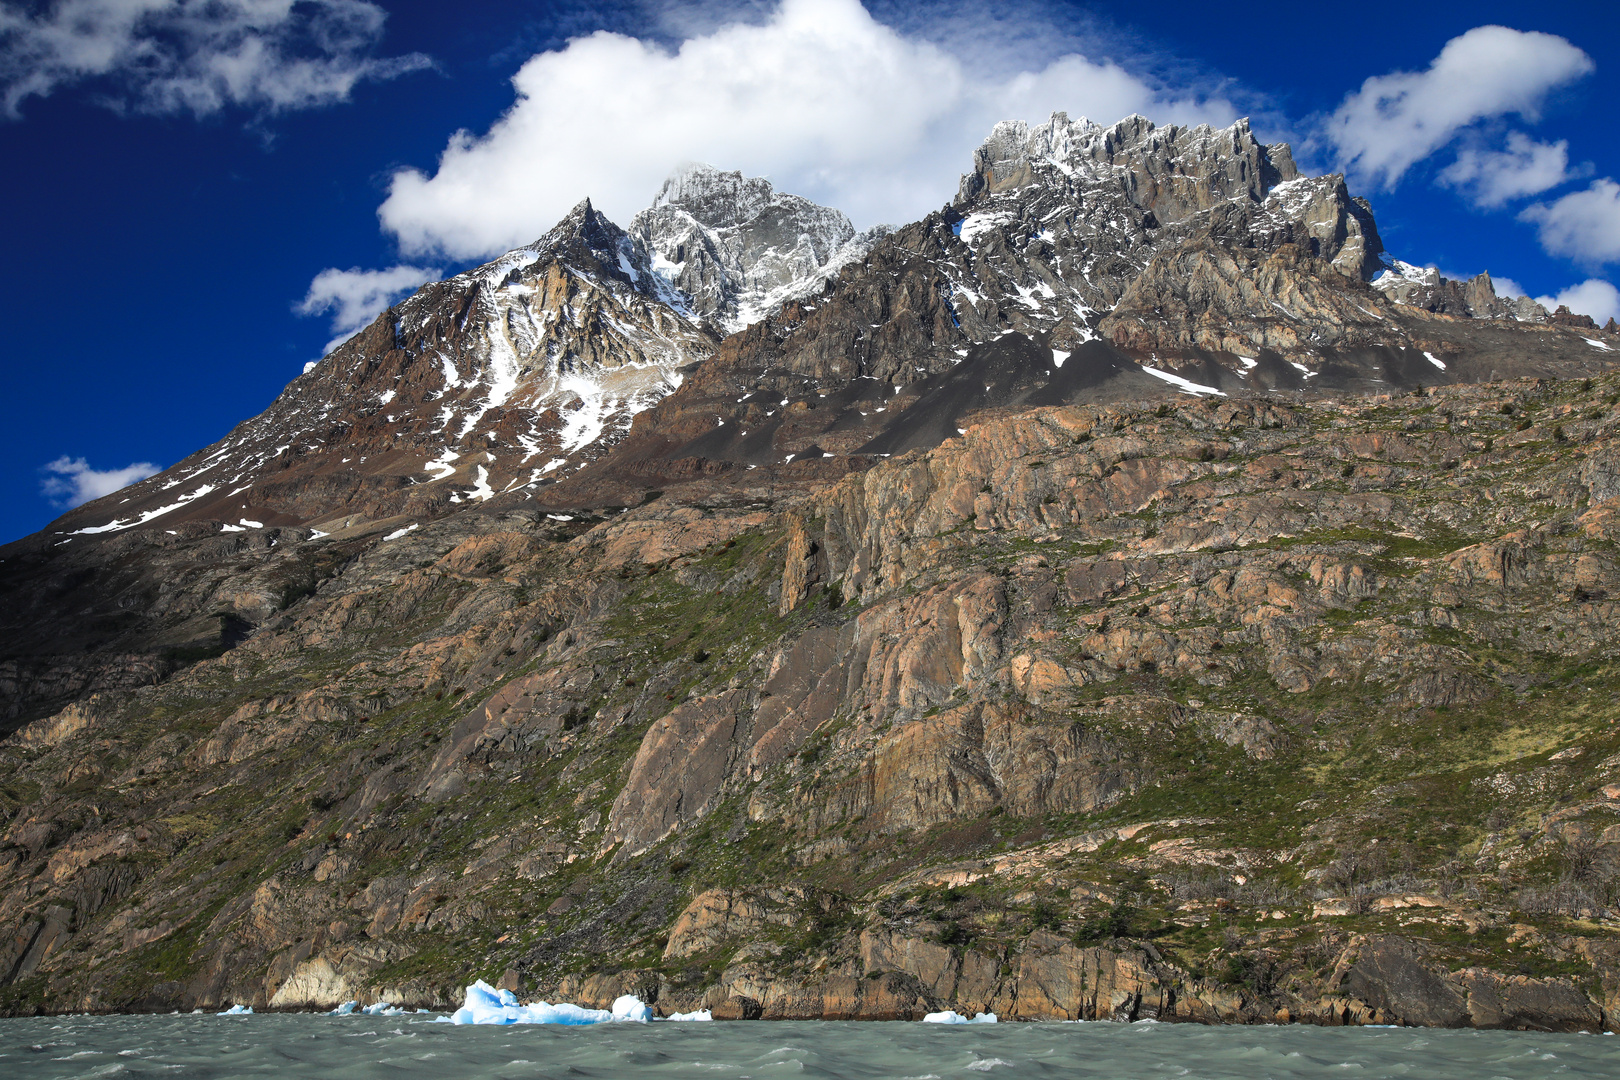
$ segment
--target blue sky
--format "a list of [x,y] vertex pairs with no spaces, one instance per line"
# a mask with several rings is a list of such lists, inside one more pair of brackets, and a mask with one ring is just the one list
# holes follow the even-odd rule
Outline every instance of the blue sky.
[[448,274],[534,236],[587,194],[621,223],[650,198],[667,169],[685,158],[772,176],[781,186],[844,208],[860,225],[911,220],[948,199],[973,147],[998,117],[1038,120],[1055,107],[1108,123],[1134,110],[1161,122],[1225,121],[1247,114],[1265,139],[1287,139],[1312,171],[1350,170],[1352,189],[1370,199],[1391,252],[1457,276],[1486,269],[1537,297],[1563,293],[1600,316],[1614,309],[1620,258],[1620,151],[1613,136],[1620,85],[1620,18],[1607,3],[1417,5],[1360,16],[1342,5],[907,4],[845,0],[567,5],[465,0],[453,6],[381,0],[54,0],[0,0],[0,277],[0,367],[8,406],[0,473],[0,542],[40,528],[74,501],[180,459],[259,411],[333,339],[423,276]]

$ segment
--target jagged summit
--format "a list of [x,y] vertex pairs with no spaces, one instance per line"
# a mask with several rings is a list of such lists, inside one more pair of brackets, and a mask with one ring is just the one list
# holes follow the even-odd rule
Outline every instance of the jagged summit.
[[1300,177],[1287,144],[1262,145],[1253,135],[1246,118],[1227,128],[1160,126],[1137,114],[1108,127],[1058,111],[1047,122],[1033,127],[1022,121],[1001,121],[975,153],[973,171],[962,178],[956,203],[965,205],[984,192],[1001,192],[1038,181],[1036,170],[1052,167],[1081,184],[1111,179],[1123,183],[1134,201],[1167,222],[1178,221],[1221,200],[1246,197],[1258,203],[1274,186]]
[[658,272],[687,298],[692,312],[734,332],[774,310],[790,299],[815,292],[845,264],[864,255],[883,231],[858,235],[845,214],[795,195],[776,191],[769,181],[696,163],[681,167],[667,179],[651,207],[635,216],[628,230],[649,253]]

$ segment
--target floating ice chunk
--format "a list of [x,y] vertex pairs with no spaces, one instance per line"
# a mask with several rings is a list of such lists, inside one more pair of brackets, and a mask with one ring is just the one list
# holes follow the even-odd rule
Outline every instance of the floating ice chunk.
[[329,1015],[338,1016],[349,1016],[360,1006],[357,1000],[350,1000],[341,1004],[329,1012]]
[[389,1001],[379,1001],[360,1009],[360,1012],[367,1015],[399,1015],[405,1013],[404,1009],[393,1006]]
[[1598,340],[1587,338],[1582,339],[1589,345],[1604,351],[1613,351],[1610,345]]
[[230,1008],[216,1014],[217,1016],[249,1015],[253,1013],[252,1007],[238,1004],[233,1004]]
[[922,1022],[952,1025],[994,1023],[998,1022],[996,1014],[992,1013],[978,1013],[972,1019],[950,1010],[946,1010],[941,1012],[927,1013]]
[[667,1022],[709,1022],[713,1020],[712,1013],[708,1008],[688,1013],[674,1013],[667,1017],[661,1018]]
[[1054,367],[1061,368],[1063,364],[1070,356],[1072,352],[1062,350],[1052,349],[1053,361]]
[[613,1021],[647,1023],[652,1017],[652,1009],[633,994],[619,996],[614,1002],[611,1011]]
[[496,989],[479,980],[466,988],[463,1006],[450,1017],[450,1022],[458,1025],[473,1024],[543,1024],[586,1025],[614,1021],[614,1013],[607,1010],[585,1009],[573,1004],[561,1003],[554,1006],[543,1001],[521,1006],[512,991]]
[[1431,353],[1425,350],[1422,355],[1438,369],[1443,371],[1447,369],[1447,365]]
[[400,538],[417,529],[420,524],[414,523],[410,525],[394,531],[382,538],[384,542],[394,540]]
[[1144,365],[1141,370],[1150,375],[1167,382],[1177,387],[1183,392],[1195,395],[1206,395],[1227,396],[1224,392],[1212,387],[1196,383],[1168,372]]

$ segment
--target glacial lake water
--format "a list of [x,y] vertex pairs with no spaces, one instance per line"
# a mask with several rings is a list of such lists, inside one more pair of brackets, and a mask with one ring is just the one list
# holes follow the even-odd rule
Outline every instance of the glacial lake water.
[[1620,1037],[1452,1030],[1284,1027],[1212,1027],[1160,1024],[1010,1024],[951,1027],[899,1022],[772,1022],[609,1024],[592,1027],[456,1027],[419,1016],[339,1017],[288,1014],[221,1017],[210,1015],[29,1018],[0,1020],[0,1076],[10,1080],[154,1076],[316,1078],[340,1080],[423,1077],[438,1080],[547,1077],[746,1078],[826,1077],[853,1080],[933,1077],[1196,1078],[1202,1080],[1345,1077],[1438,1080],[1532,1080],[1543,1077],[1620,1077]]

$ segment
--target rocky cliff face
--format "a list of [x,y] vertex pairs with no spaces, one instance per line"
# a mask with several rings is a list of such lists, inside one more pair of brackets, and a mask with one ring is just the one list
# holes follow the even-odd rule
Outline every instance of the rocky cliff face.
[[[772,293],[763,251],[809,282],[835,260],[838,220],[734,175],[687,176],[628,234],[583,204],[541,242],[413,296],[307,373],[267,412],[181,465],[0,551],[7,736],[0,747],[0,1008],[325,1007],[352,996],[441,1005],[472,976],[593,1005],[634,990],[668,1011],[708,1006],[729,1017],[910,1017],[943,1006],[1010,1017],[1614,1028],[1620,1004],[1620,759],[1613,658],[1620,454],[1613,334],[1492,301],[1488,282],[1379,289],[1377,228],[1338,177],[1308,178],[1248,133],[1058,119],[997,128],[951,206],[882,238],[828,281],[719,341],[692,306]],[[698,246],[676,261],[657,245],[685,234]]]
[[[1579,382],[1446,387],[1356,403],[1197,400],[1041,408],[1001,418],[833,483],[787,491],[702,481],[628,513],[562,522],[527,511],[456,515],[399,537],[316,538],[288,529],[228,557],[262,574],[323,559],[329,575],[233,648],[145,687],[102,691],[1,743],[9,814],[0,873],[9,1009],[326,1005],[354,996],[442,1004],[471,973],[543,994],[597,1003],[632,989],[667,1011],[706,1005],[729,1017],[911,1017],[943,1005],[1010,1017],[1411,1023],[1593,1030],[1615,1024],[1619,758],[1609,694],[1616,478],[1614,376]],[[125,539],[205,563],[217,538],[144,532]]]

